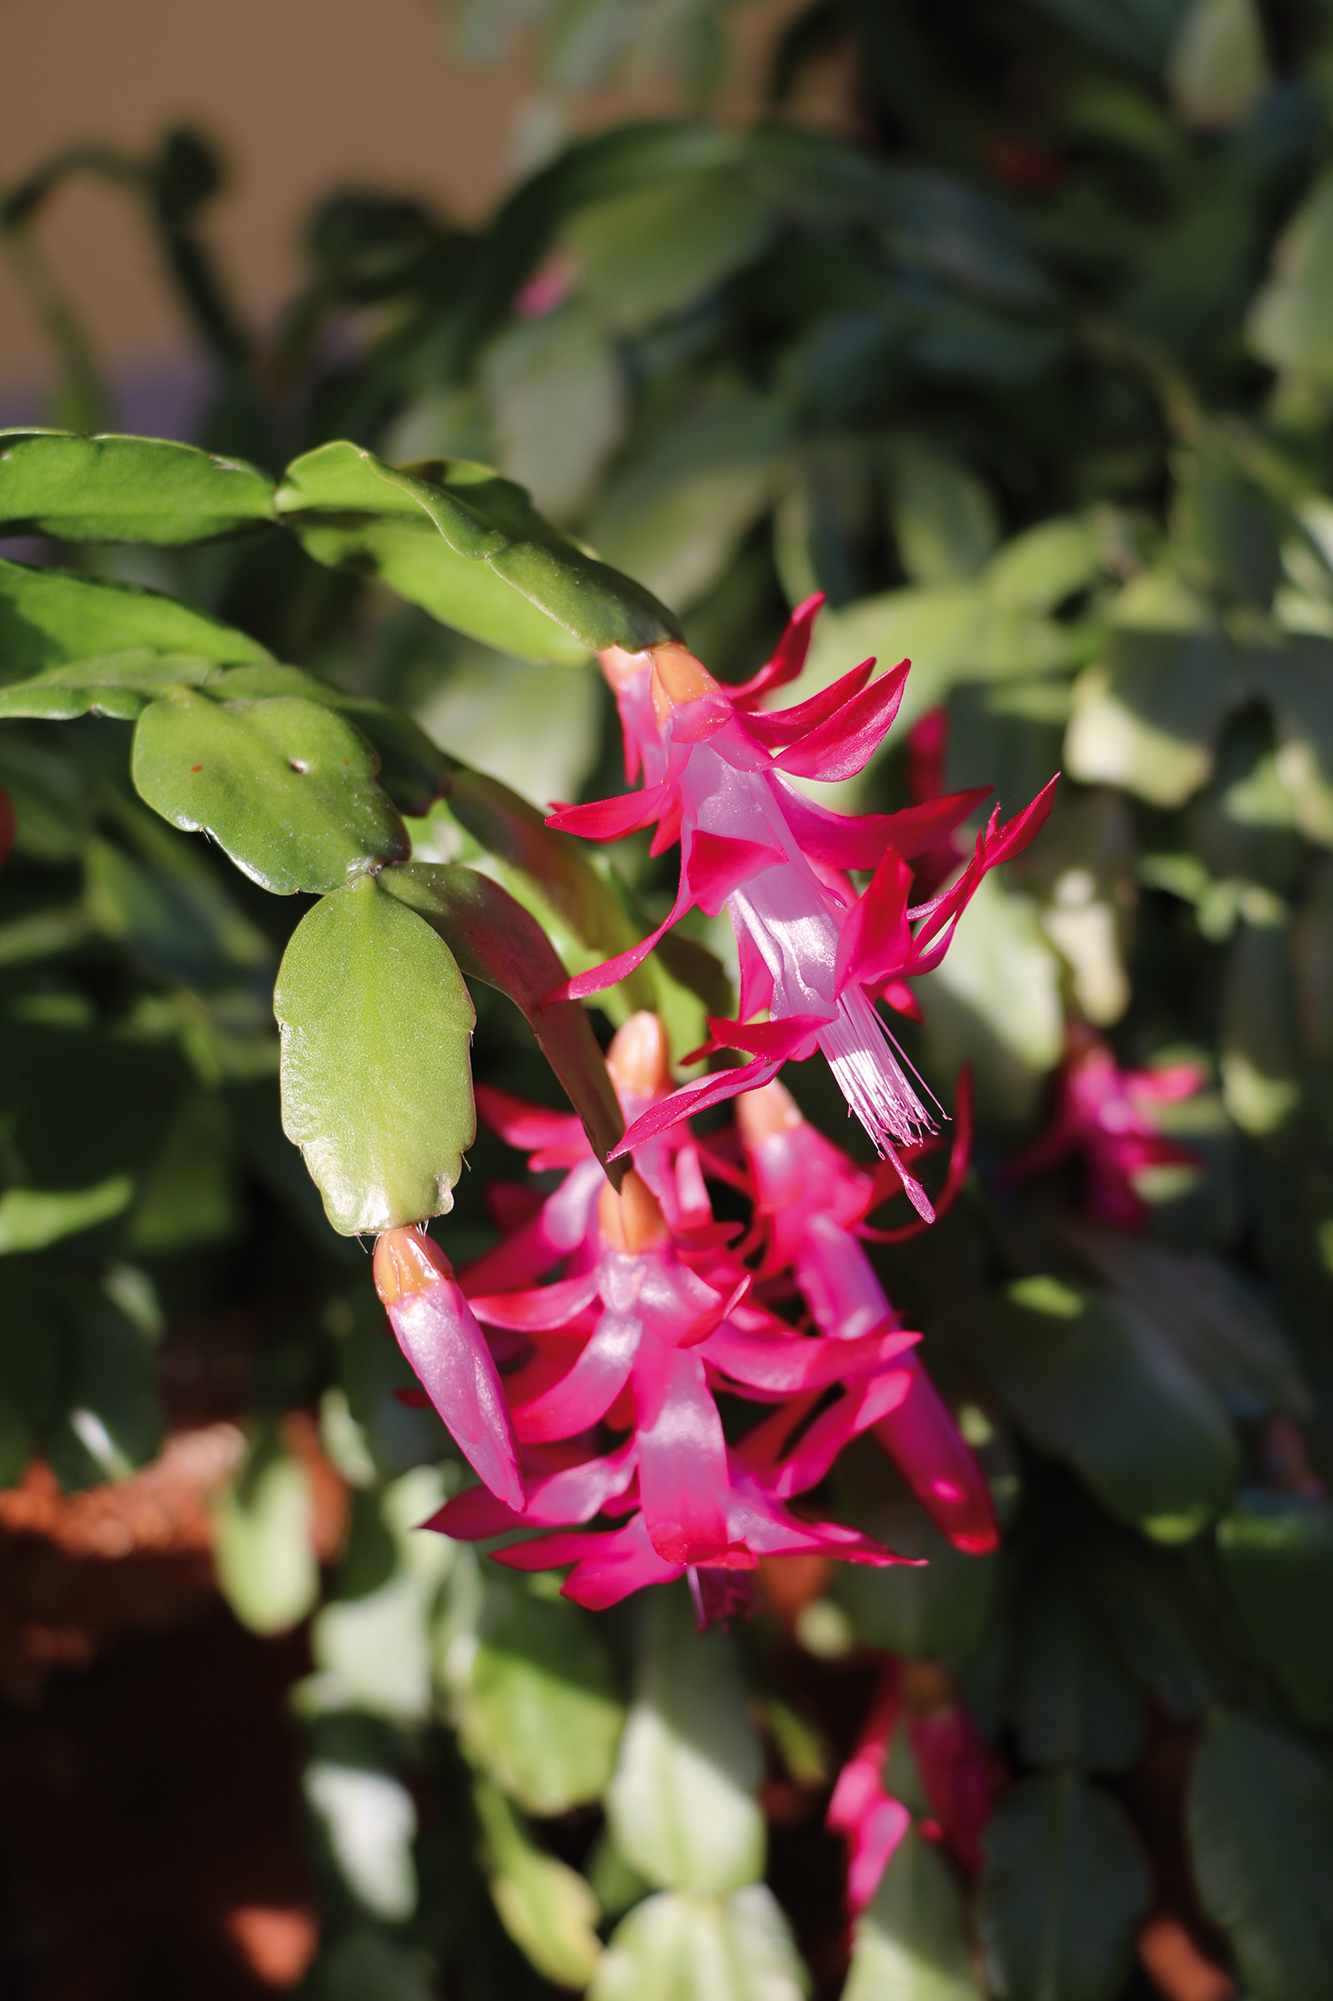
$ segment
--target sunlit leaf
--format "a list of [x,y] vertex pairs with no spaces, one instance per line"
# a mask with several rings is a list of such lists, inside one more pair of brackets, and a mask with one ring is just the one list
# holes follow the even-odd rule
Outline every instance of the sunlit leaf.
[[190,445],[164,439],[111,435],[88,437],[66,432],[0,431],[0,527],[7,533],[38,533],[75,541],[139,541],[158,544],[192,543],[234,533],[274,520],[272,481],[243,461],[214,457]]

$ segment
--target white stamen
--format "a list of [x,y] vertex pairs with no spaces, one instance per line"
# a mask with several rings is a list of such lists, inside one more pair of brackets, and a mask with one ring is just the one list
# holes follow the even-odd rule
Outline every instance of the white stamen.
[[886,1156],[892,1151],[891,1143],[908,1144],[938,1128],[917,1096],[892,1049],[884,1026],[860,987],[849,987],[839,999],[838,1015],[817,1038],[843,1094],[880,1153]]

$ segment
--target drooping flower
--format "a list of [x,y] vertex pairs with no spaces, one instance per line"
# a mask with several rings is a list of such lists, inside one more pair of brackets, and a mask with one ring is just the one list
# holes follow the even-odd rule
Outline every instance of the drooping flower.
[[1153,1107],[1189,1097],[1205,1084],[1205,1072],[1195,1063],[1181,1063],[1148,1070],[1121,1070],[1110,1048],[1084,1023],[1076,1019],[1069,1022],[1066,1060],[1060,1076],[1054,1116],[1046,1131],[1009,1163],[1002,1178],[1010,1183],[1052,1169],[1073,1156],[1082,1159],[1086,1169],[1085,1211],[1092,1217],[1127,1228],[1139,1227],[1148,1219],[1148,1207],[1133,1182],[1143,1169],[1162,1166],[1200,1167],[1200,1157],[1161,1134],[1153,1117]]
[[[848,1341],[900,1324],[859,1239],[863,1235],[898,1235],[868,1230],[863,1218],[888,1192],[881,1177],[866,1173],[807,1122],[781,1083],[775,1081],[737,1099],[737,1127],[754,1186],[757,1211],[769,1235],[762,1273],[769,1274],[789,1266],[818,1329],[833,1340]],[[877,1439],[898,1465],[924,1507],[955,1546],[972,1554],[985,1553],[998,1545],[998,1524],[985,1476],[919,1357],[909,1352],[900,1364],[910,1377],[906,1396],[872,1426]],[[947,1207],[965,1171],[970,1131],[970,1088],[960,1079],[958,1139],[941,1207]]]
[[420,1225],[386,1231],[378,1237],[374,1258],[374,1281],[399,1345],[449,1432],[486,1487],[509,1506],[521,1511],[525,1501],[509,1413],[495,1361],[445,1254]]
[[912,1813],[886,1786],[886,1771],[895,1732],[901,1724],[916,1765],[929,1815],[918,1824],[925,1838],[946,1844],[967,1870],[978,1873],[983,1863],[981,1842],[996,1787],[995,1760],[971,1713],[963,1706],[949,1671],[936,1662],[904,1660],[888,1654],[869,1717],[835,1785],[826,1818],[829,1830],[844,1834],[848,1851],[846,1903],[853,1917],[870,1905],[887,1865],[912,1823]]
[[[921,906],[909,908],[910,857],[928,850],[964,819],[985,793],[966,792],[889,815],[842,816],[810,802],[794,779],[844,780],[865,767],[897,712],[909,663],[873,681],[871,659],[810,700],[783,712],[764,711],[760,698],[800,672],[819,598],[800,606],[772,661],[744,687],[724,689],[686,649],[673,643],[633,656],[611,649],[602,659],[621,711],[628,777],[645,776],[642,791],[589,805],[557,809],[549,823],[594,839],[612,839],[657,822],[653,852],[681,843],[680,889],[668,917],[643,943],[564,983],[561,995],[589,997],[629,974],[684,912],[697,905],[712,917],[728,909],[737,940],[742,981],[738,1021],[709,1020],[715,1047],[743,1050],[751,1061],[680,1090],[640,1116],[621,1144],[627,1152],[674,1121],[771,1079],[785,1060],[823,1051],[847,1101],[886,1160],[935,1130],[873,1002],[940,963],[961,913],[986,871],[1027,845],[1047,816],[1054,782],[1004,828],[993,814],[958,882]],[[919,1183],[903,1167],[902,1184],[924,1218],[934,1213]],[[858,896],[847,871],[871,871],[869,885]]]

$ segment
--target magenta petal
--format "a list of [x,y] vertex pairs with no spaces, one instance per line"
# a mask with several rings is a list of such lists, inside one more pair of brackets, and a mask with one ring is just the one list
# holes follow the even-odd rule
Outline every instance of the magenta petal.
[[539,1571],[575,1562],[593,1545],[612,1542],[625,1533],[621,1529],[587,1534],[575,1528],[545,1536],[517,1542],[492,1553],[492,1560],[507,1567],[527,1572]]
[[544,1006],[561,999],[583,999],[604,991],[638,968],[665,934],[689,908],[691,900],[688,886],[683,873],[676,900],[669,914],[645,939],[610,959],[563,982],[544,998]]
[[519,1437],[525,1441],[540,1442],[571,1437],[598,1421],[608,1410],[629,1377],[641,1336],[642,1324],[638,1316],[607,1310],[601,1316],[594,1332],[571,1369],[552,1386],[513,1411],[513,1420]]
[[885,855],[867,887],[845,919],[838,944],[835,990],[839,995],[850,982],[874,988],[902,970],[912,951],[913,940],[906,916],[913,875],[906,861],[891,847]]
[[874,1423],[874,1434],[902,1471],[927,1512],[955,1545],[970,1554],[984,1554],[999,1546],[999,1530],[990,1490],[980,1466],[960,1433],[952,1414],[925,1370],[919,1363],[912,1373],[904,1401]]
[[769,1022],[744,1024],[722,1018],[706,1017],[717,1047],[738,1049],[772,1061],[801,1060],[813,1053],[818,1032],[828,1027],[830,1017],[811,1013],[783,1016]]
[[782,711],[759,711],[745,717],[745,726],[758,741],[770,748],[785,748],[827,721],[864,688],[875,665],[873,656],[803,703]]
[[500,1535],[510,1529],[524,1526],[529,1517],[516,1512],[482,1486],[476,1486],[456,1495],[434,1514],[419,1525],[421,1529],[443,1533],[457,1540],[478,1541]]
[[461,1540],[481,1540],[534,1523],[562,1526],[591,1520],[607,1502],[619,1497],[633,1480],[637,1459],[636,1442],[631,1438],[613,1454],[583,1460],[545,1475],[526,1477],[528,1500],[524,1515],[517,1515],[482,1487],[471,1488],[453,1498],[422,1526]]
[[745,1332],[728,1323],[711,1336],[701,1350],[706,1362],[740,1385],[772,1395],[788,1396],[827,1387],[861,1373],[880,1368],[896,1356],[904,1354],[921,1338],[916,1333],[898,1330],[851,1340],[812,1339]]
[[457,1281],[468,1296],[528,1286],[581,1246],[592,1226],[595,1204],[606,1178],[599,1162],[590,1158],[573,1168],[534,1218],[510,1238],[460,1272]]
[[469,1290],[469,1299],[474,1316],[486,1326],[522,1331],[545,1331],[560,1328],[591,1303],[598,1293],[600,1274],[595,1266],[588,1272],[533,1289],[481,1295]]
[[901,1403],[911,1387],[914,1358],[908,1357],[905,1366],[851,1384],[837,1402],[819,1414],[793,1450],[771,1477],[765,1474],[765,1483],[775,1495],[785,1498],[804,1492],[824,1477],[846,1444],[855,1436],[879,1422]]
[[835,781],[855,776],[870,760],[898,711],[910,663],[905,661],[851,699],[837,713],[773,760],[786,774]]
[[671,1563],[689,1564],[717,1558],[727,1548],[727,1455],[720,1419],[706,1382],[704,1366],[697,1350],[668,1348],[649,1338],[641,1347],[634,1376],[639,1439],[639,1492],[649,1539],[660,1557]]
[[413,1294],[402,1294],[387,1312],[401,1348],[449,1432],[486,1487],[507,1505],[521,1512],[525,1503],[509,1413],[495,1364],[481,1330],[457,1282],[443,1281]]
[[912,1823],[908,1808],[886,1793],[863,1817],[853,1835],[853,1851],[848,1870],[847,1905],[851,1915],[858,1915],[871,1903],[888,1863]]
[[916,858],[942,842],[961,824],[993,788],[978,787],[934,798],[887,816],[889,844],[906,859]]
[[578,1116],[528,1103],[497,1088],[478,1083],[474,1088],[478,1112],[488,1127],[517,1151],[530,1153],[573,1145],[586,1155],[588,1143]]
[[624,1137],[608,1156],[610,1160],[619,1157],[682,1121],[744,1091],[756,1088],[770,1081],[781,1067],[781,1061],[760,1057],[747,1064],[713,1074],[697,1083],[684,1086],[652,1106],[633,1123]]
[[547,826],[594,840],[614,840],[649,825],[660,817],[674,785],[664,782],[636,792],[590,803],[554,807],[546,821]]
[[604,1536],[582,1537],[586,1549],[562,1587],[563,1595],[591,1610],[604,1610],[641,1588],[676,1581],[683,1573],[683,1566],[661,1556],[650,1541],[642,1515],[637,1515],[624,1528]]
[[786,858],[780,849],[765,843],[695,830],[689,838],[684,870],[692,898],[711,918],[719,915],[729,895],[742,883],[766,869],[785,862]]
[[816,593],[801,602],[794,610],[770,661],[749,682],[731,687],[727,690],[737,707],[751,708],[762,693],[797,679],[803,669],[811,641],[814,621],[825,600],[825,593]]
[[850,816],[837,813],[807,797],[775,771],[771,777],[787,825],[807,858],[842,871],[875,868],[892,842],[892,823],[896,815],[876,814]]

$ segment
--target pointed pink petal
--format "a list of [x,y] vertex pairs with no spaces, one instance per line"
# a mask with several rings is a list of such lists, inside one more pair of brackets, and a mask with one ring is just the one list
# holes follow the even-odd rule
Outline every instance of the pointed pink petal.
[[856,775],[869,761],[893,721],[900,704],[910,663],[905,661],[849,701],[841,710],[773,761],[788,775],[816,778],[832,782]]
[[784,1338],[744,1332],[728,1323],[711,1336],[703,1352],[705,1361],[744,1387],[784,1396],[825,1387],[882,1366],[895,1356],[905,1354],[921,1337],[904,1329],[847,1340],[793,1336]]
[[478,1083],[475,1087],[476,1108],[487,1126],[515,1150],[528,1153],[573,1145],[579,1158],[586,1156],[588,1143],[578,1116],[528,1103],[497,1088]]
[[563,982],[544,997],[543,1005],[548,1006],[560,999],[583,999],[604,991],[637,969],[667,932],[690,907],[692,899],[683,872],[675,903],[665,919],[643,940],[612,958]]
[[781,1066],[780,1061],[760,1057],[747,1064],[713,1074],[697,1083],[684,1086],[652,1106],[634,1123],[608,1159],[620,1157],[687,1118],[721,1103],[740,1092],[757,1087],[771,1080]]
[[911,1816],[907,1807],[886,1793],[868,1812],[858,1826],[853,1837],[853,1851],[848,1870],[846,1901],[849,1912],[855,1917],[871,1903],[888,1864],[911,1824]]
[[710,1016],[706,1018],[717,1047],[739,1049],[771,1061],[801,1060],[812,1053],[818,1032],[828,1026],[829,1017],[812,1014],[782,1016],[765,1023],[746,1024]]
[[617,1313],[609,1309],[602,1314],[595,1331],[570,1370],[553,1385],[513,1410],[513,1422],[519,1438],[525,1441],[545,1441],[574,1436],[603,1417],[629,1377],[643,1328],[637,1315]]
[[893,848],[889,850],[843,923],[838,944],[835,990],[839,995],[850,982],[873,988],[900,972],[911,953],[913,942],[906,915],[912,880],[911,868]]
[[477,1319],[488,1326],[522,1331],[555,1329],[563,1326],[597,1297],[600,1277],[595,1267],[588,1272],[529,1290],[487,1294],[468,1293],[472,1310]]
[[819,1414],[789,1456],[765,1480],[765,1487],[779,1498],[788,1498],[807,1490],[822,1480],[848,1442],[892,1411],[907,1395],[913,1379],[914,1358],[908,1356],[904,1367],[852,1383],[835,1403]]
[[697,1350],[667,1348],[657,1341],[645,1340],[638,1355],[634,1378],[638,1425],[640,1497],[649,1538],[660,1557],[669,1562],[687,1564],[715,1559],[727,1547],[727,1457],[720,1419],[706,1382],[704,1367]]
[[737,708],[752,708],[761,694],[796,679],[803,669],[811,640],[814,621],[825,600],[825,593],[817,593],[802,601],[794,610],[770,661],[749,682],[726,689]]
[[875,665],[873,656],[806,701],[789,709],[777,711],[757,711],[745,717],[745,726],[755,738],[769,748],[784,748],[830,719],[864,688]]
[[983,1554],[999,1546],[999,1530],[989,1486],[978,1462],[958,1430],[955,1420],[923,1367],[917,1365],[902,1403],[874,1423],[874,1434],[900,1468],[926,1511],[955,1545],[970,1554]]
[[519,1512],[524,1508],[524,1496],[508,1409],[493,1358],[459,1285],[444,1279],[422,1291],[402,1294],[388,1309],[389,1319],[401,1348],[449,1432],[485,1485],[501,1500]]
[[595,1204],[606,1179],[599,1162],[590,1158],[570,1170],[561,1186],[547,1199],[539,1213],[514,1236],[458,1273],[458,1282],[466,1294],[512,1290],[529,1285],[582,1245],[593,1224]]
[[890,844],[905,858],[912,859],[921,856],[945,840],[975,809],[993,788],[985,786],[941,796],[888,815]]
[[640,791],[584,804],[554,805],[546,820],[549,827],[594,840],[615,840],[649,825],[660,817],[674,787],[666,781]]
[[731,894],[739,885],[765,870],[786,861],[783,851],[769,844],[696,830],[691,835],[684,861],[684,876],[688,880],[691,897],[710,917],[717,917]]
[[641,1513],[614,1535],[595,1538],[599,1547],[584,1554],[561,1588],[563,1595],[591,1610],[604,1610],[636,1591],[652,1585],[672,1582],[683,1575],[683,1566],[662,1557],[650,1542]]

